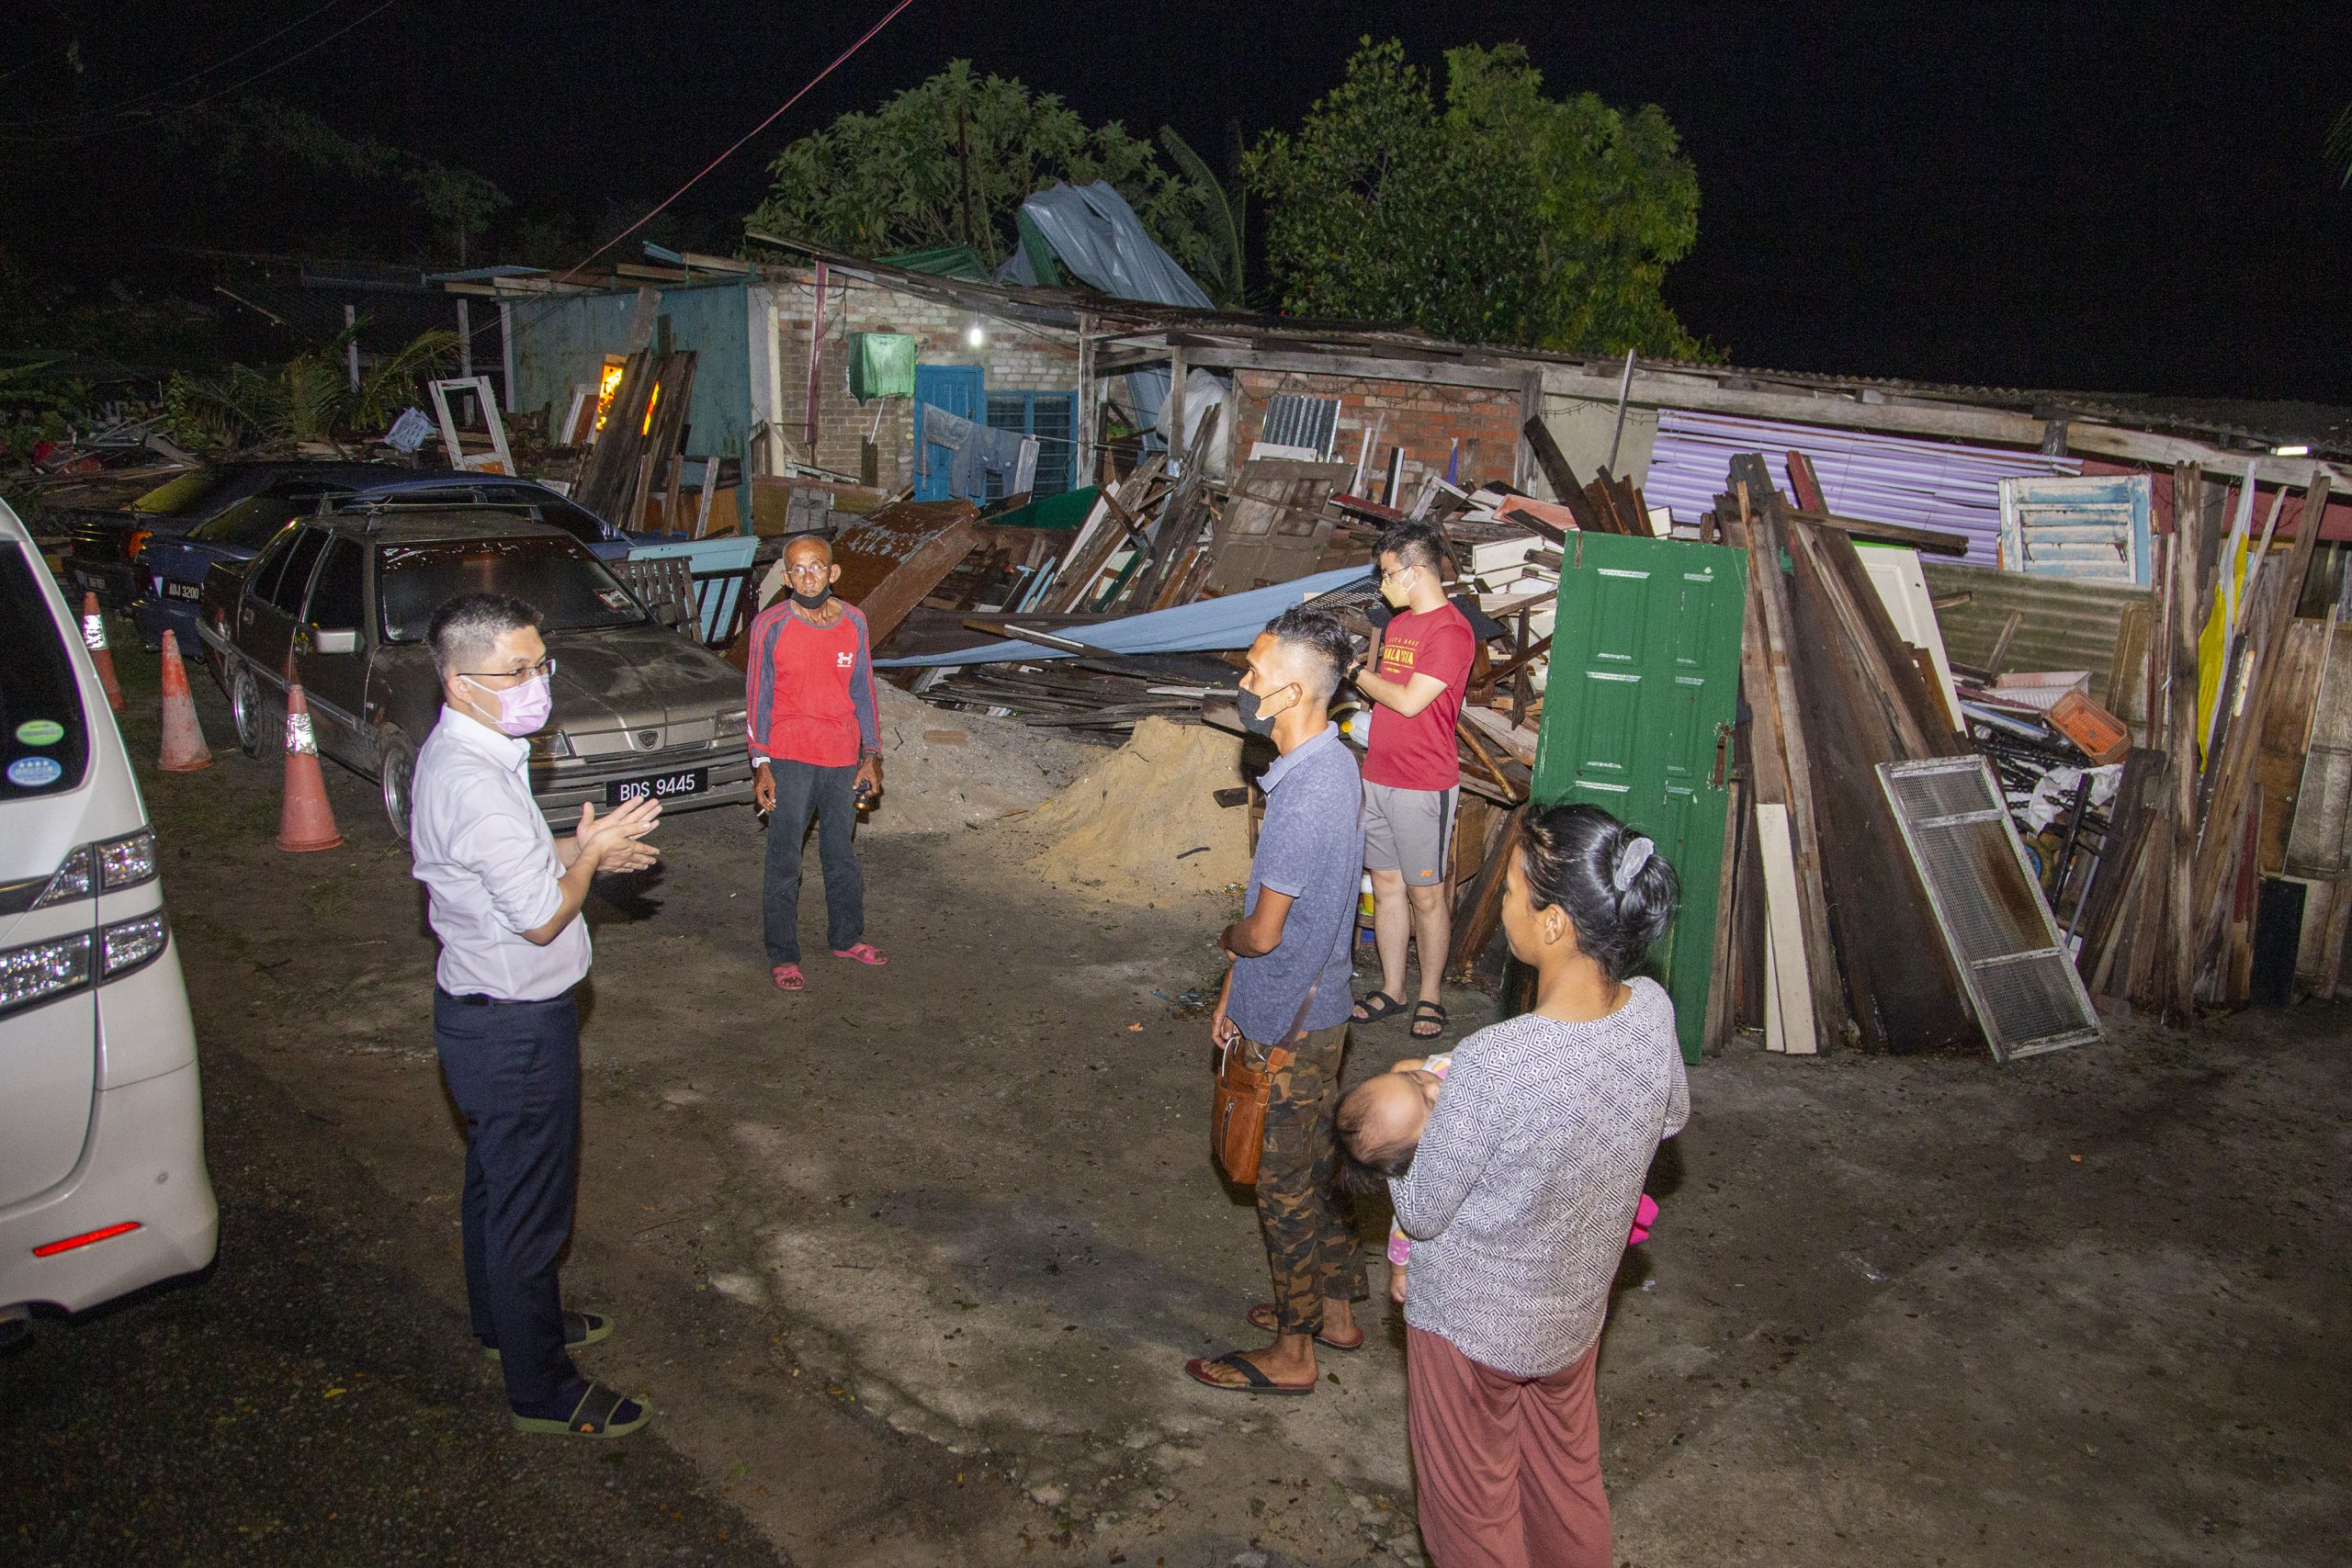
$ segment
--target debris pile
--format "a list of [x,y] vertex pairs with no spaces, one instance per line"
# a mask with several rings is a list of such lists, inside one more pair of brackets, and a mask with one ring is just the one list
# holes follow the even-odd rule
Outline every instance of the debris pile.
[[877,718],[885,752],[885,791],[865,819],[866,831],[918,833],[976,827],[1035,808],[1067,786],[1102,750],[1013,721],[978,715],[943,712],[888,683],[876,682]]
[[1250,855],[1249,811],[1219,804],[1218,792],[1238,790],[1244,784],[1239,739],[1217,730],[1155,716],[1142,720],[1125,744],[1108,754],[1030,818],[1047,844],[1032,863],[1050,880],[1124,903],[1141,903],[1214,893],[1247,880]]

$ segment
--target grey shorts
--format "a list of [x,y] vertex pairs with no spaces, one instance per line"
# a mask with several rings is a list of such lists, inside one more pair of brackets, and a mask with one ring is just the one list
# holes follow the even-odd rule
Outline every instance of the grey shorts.
[[1364,864],[1368,870],[1400,871],[1408,886],[1437,886],[1447,880],[1449,850],[1458,790],[1427,791],[1366,783],[1363,786],[1364,829]]

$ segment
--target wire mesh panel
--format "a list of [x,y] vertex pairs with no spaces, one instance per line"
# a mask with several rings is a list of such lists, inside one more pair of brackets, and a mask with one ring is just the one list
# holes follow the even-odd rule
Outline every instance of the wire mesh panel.
[[1981,756],[1880,764],[1877,770],[1916,869],[1921,877],[1947,948],[1997,1062],[2099,1038],[2098,1017],[2029,868],[1991,770]]

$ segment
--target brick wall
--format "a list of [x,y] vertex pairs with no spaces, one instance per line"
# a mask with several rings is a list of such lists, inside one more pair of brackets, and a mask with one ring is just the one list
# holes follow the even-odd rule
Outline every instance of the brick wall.
[[1242,370],[1237,373],[1240,405],[1237,457],[1245,456],[1262,431],[1269,398],[1283,393],[1341,400],[1335,456],[1352,464],[1362,447],[1364,431],[1378,425],[1372,454],[1366,464],[1365,491],[1377,496],[1391,449],[1402,444],[1405,453],[1400,504],[1408,506],[1418,496],[1423,476],[1446,474],[1449,456],[1459,443],[1459,477],[1465,489],[1486,479],[1511,479],[1517,459],[1522,418],[1517,391],[1315,373]]
[[[1075,334],[1057,334],[836,274],[827,280],[820,333],[816,442],[812,450],[806,440],[811,323],[816,294],[812,271],[776,286],[783,386],[779,410],[787,452],[797,459],[853,475],[858,473],[861,445],[871,434],[880,449],[879,481],[889,490],[912,482],[912,411],[910,400],[897,398],[860,405],[847,389],[848,334],[857,332],[892,332],[919,337],[918,361],[925,365],[979,365],[987,389],[1076,391],[1079,382]],[[977,321],[985,340],[977,349],[968,341],[967,331]]]

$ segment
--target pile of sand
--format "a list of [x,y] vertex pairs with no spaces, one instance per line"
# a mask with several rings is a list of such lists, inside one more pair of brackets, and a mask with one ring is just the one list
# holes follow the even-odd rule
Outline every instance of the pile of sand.
[[1099,760],[1067,789],[1026,819],[1049,843],[1031,863],[1050,880],[1124,902],[1156,902],[1216,892],[1247,880],[1250,862],[1247,809],[1219,807],[1213,792],[1243,784],[1239,739],[1217,730],[1152,716],[1140,723],[1126,744]]
[[1104,755],[1102,750],[1012,719],[936,707],[896,686],[876,682],[877,719],[884,749],[884,795],[865,818],[862,832],[926,832],[977,826],[1045,803],[1077,776],[1088,762]]

